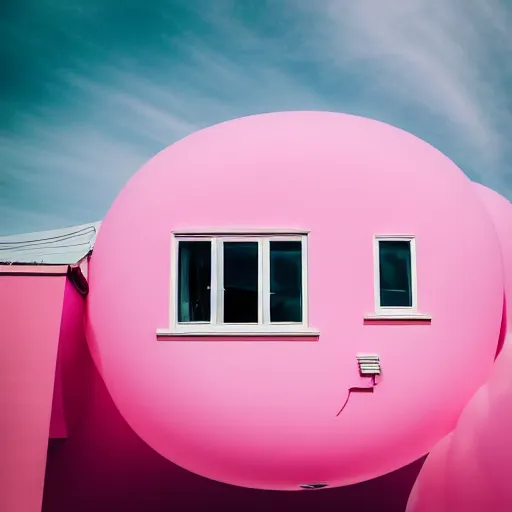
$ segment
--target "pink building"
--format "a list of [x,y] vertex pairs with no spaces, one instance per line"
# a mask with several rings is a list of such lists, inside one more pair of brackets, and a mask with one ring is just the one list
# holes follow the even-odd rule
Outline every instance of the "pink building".
[[462,410],[491,372],[497,347],[504,337],[505,313],[502,249],[493,220],[473,183],[448,159],[424,142],[400,130],[375,121],[332,113],[297,112],[255,116],[217,125],[188,137],[155,156],[122,190],[102,224],[1,240],[4,264],[1,268],[3,404],[4,451],[0,511],[170,510],[204,510],[210,507],[263,510],[403,510],[425,454],[454,428]]

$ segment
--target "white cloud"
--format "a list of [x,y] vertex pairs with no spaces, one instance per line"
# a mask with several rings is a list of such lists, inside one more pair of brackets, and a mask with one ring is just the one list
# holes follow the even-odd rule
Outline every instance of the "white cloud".
[[110,203],[121,186],[148,158],[148,154],[116,139],[107,132],[77,123],[70,123],[66,126],[52,126],[35,119],[31,124],[31,134],[0,137],[0,151],[3,161],[2,178],[6,185],[0,210],[2,234],[47,229],[76,224],[82,221],[95,221],[104,214],[106,205]]
[[152,83],[141,79],[137,75],[119,71],[115,68],[106,68],[102,80],[94,80],[72,72],[66,73],[64,77],[68,84],[72,86],[86,98],[91,108],[90,115],[99,117],[97,129],[102,130],[100,122],[115,127],[128,129],[133,133],[147,138],[164,147],[174,140],[188,133],[195,131],[198,127],[184,117],[174,113],[179,103],[179,99]]
[[[18,116],[21,130],[0,136],[3,181],[19,192],[0,205],[0,214],[9,220],[5,229],[45,229],[99,219],[126,180],[154,153],[189,133],[207,125],[248,114],[278,110],[305,109],[343,110],[375,117],[397,124],[397,119],[407,119],[407,127],[420,136],[428,131],[446,139],[443,151],[450,148],[480,169],[480,181],[512,196],[504,167],[507,151],[512,155],[509,135],[512,131],[509,90],[503,86],[497,55],[501,55],[501,62],[512,61],[511,14],[498,0],[292,0],[276,3],[268,13],[270,21],[277,21],[268,37],[263,29],[257,32],[236,14],[237,3],[218,1],[196,11],[212,29],[221,46],[211,46],[192,34],[177,39],[163,33],[158,48],[146,63],[142,54],[135,57],[110,53],[76,33],[76,40],[99,58],[95,63],[76,60],[75,65],[56,73],[52,93],[70,99],[59,107],[46,104]],[[347,98],[345,92],[362,76],[369,77],[360,96]],[[428,115],[419,122],[407,114],[408,107]],[[56,188],[61,189],[53,203],[44,200],[45,194]],[[76,198],[63,200],[71,189]],[[30,204],[30,198],[38,198],[37,204]]]
[[344,69],[358,62],[373,66],[374,87],[395,98],[402,104],[412,104],[449,120],[453,127],[452,135],[484,164],[491,165],[485,172],[489,172],[509,148],[509,136],[502,126],[512,127],[512,112],[502,109],[510,90],[498,87],[495,78],[504,70],[496,69],[497,63],[491,60],[496,52],[511,52],[510,26],[512,21],[510,14],[497,0],[327,0],[320,2],[301,2],[302,9],[311,17],[316,42],[312,42],[309,49],[335,67]]
[[[3,228],[13,232],[12,221],[26,229],[27,223],[33,223],[35,216],[30,214],[31,206],[46,211],[32,229],[49,229],[72,223],[86,222],[100,218],[125,182],[138,168],[157,152],[173,142],[202,127],[244,115],[280,109],[296,109],[306,105],[316,109],[325,106],[320,97],[276,67],[258,63],[237,62],[196,42],[188,41],[186,60],[176,64],[162,56],[158,70],[149,75],[141,71],[138,63],[125,58],[112,59],[90,72],[90,66],[79,66],[74,70],[59,71],[59,88],[64,91],[72,90],[72,106],[58,109],[38,109],[37,114],[23,116],[24,130],[0,138],[0,152],[4,161],[3,176],[16,184],[26,197],[37,196],[41,201],[37,207],[27,204],[29,199],[21,200],[15,205],[3,205],[10,210],[10,223]],[[45,201],[45,192],[52,189],[53,200]],[[0,204],[0,214],[7,211]]]

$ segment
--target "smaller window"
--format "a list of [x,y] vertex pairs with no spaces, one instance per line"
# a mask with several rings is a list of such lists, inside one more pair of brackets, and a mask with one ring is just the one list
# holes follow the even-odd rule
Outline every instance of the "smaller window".
[[388,314],[407,314],[414,313],[417,309],[416,259],[415,248],[415,241],[413,237],[390,237],[378,236],[375,240],[375,308],[377,313]]

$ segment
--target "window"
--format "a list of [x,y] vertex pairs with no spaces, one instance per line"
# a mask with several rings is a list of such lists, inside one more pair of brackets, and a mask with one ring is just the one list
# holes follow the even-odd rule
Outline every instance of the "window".
[[201,241],[196,242],[186,241],[180,242],[180,250],[178,256],[178,295],[179,299],[178,318],[178,322],[188,322],[209,321],[211,313],[210,287],[211,277],[211,250],[209,242]]
[[223,279],[223,292],[221,296],[220,310],[223,314],[221,318],[217,318],[227,324],[258,324],[259,312],[259,243],[255,241],[246,242],[224,241],[221,245],[223,253],[222,275]]
[[281,333],[288,334],[314,333],[308,328],[307,295],[307,235],[303,232],[288,234],[174,234],[173,239],[173,275],[171,309],[171,325],[174,333],[237,334]]
[[303,278],[302,267],[302,243],[299,241],[270,241],[270,322],[302,322],[302,282]]
[[375,310],[377,314],[392,315],[405,315],[417,313],[416,256],[414,237],[395,237],[377,236],[375,240],[374,253],[375,277]]

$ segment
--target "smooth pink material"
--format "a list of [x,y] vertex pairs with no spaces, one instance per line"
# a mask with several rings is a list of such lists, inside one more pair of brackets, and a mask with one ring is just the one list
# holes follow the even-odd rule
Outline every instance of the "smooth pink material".
[[[455,510],[467,510],[473,512],[492,510],[500,511],[511,510],[512,506],[508,477],[504,477],[512,466],[510,462],[512,453],[509,449],[508,433],[504,429],[510,429],[512,418],[507,417],[510,404],[506,405],[507,393],[512,393],[512,347],[507,344],[493,371],[491,380],[478,391],[464,412],[454,433],[440,442],[428,456],[409,499],[408,512]],[[495,225],[500,242],[503,257],[504,271],[505,306],[500,339],[501,345],[505,341],[507,324],[510,325],[511,314],[512,278],[512,206],[506,198],[486,187],[475,183],[474,187],[487,209]],[[498,405],[499,399],[504,402]]]
[[50,439],[42,512],[171,512],[175,511],[198,512],[212,511],[277,512],[292,510],[296,512],[338,512],[342,510],[362,512],[389,511],[403,511],[411,488],[422,464],[421,460],[383,477],[359,484],[320,492],[292,493],[272,492],[234,487],[203,478],[187,471],[160,456],[137,436],[118,412],[92,360],[83,334],[81,312],[84,301],[68,283],[65,294],[62,331],[68,332],[60,341],[58,369],[62,376],[64,405],[68,429],[68,439]]
[[[56,368],[55,381],[50,428],[50,439],[66,439],[68,436],[68,426],[67,409],[65,403],[65,393],[70,393],[65,388],[63,373],[71,367],[76,372],[74,365],[70,362],[72,359],[69,354],[69,347],[74,345],[74,339],[81,339],[83,336],[83,320],[84,299],[78,292],[70,280],[66,280],[66,285],[62,310],[62,320],[59,335],[58,363]],[[69,388],[74,389],[75,385],[71,383],[68,376],[66,384]],[[77,373],[74,378],[79,378]]]
[[10,264],[2,264],[0,267],[0,275],[29,276],[65,276],[68,269],[68,265],[38,265]]
[[[297,490],[300,484],[324,481],[335,487],[365,480],[393,470],[417,459],[453,428],[462,409],[491,371],[500,326],[503,294],[500,246],[492,223],[469,180],[450,160],[418,138],[377,121],[333,113],[292,112],[249,117],[224,123],[191,135],[158,154],[124,187],[103,222],[91,261],[86,330],[93,358],[117,407],[130,426],[157,452],[186,469],[219,481],[255,488]],[[309,296],[311,325],[322,332],[316,343],[257,340],[237,343],[208,338],[201,341],[157,341],[155,329],[169,326],[170,240],[173,229],[244,228],[309,229]],[[432,316],[431,324],[364,323],[364,315],[373,311],[373,236],[377,234],[415,234],[417,244],[419,309]],[[336,417],[350,387],[357,385],[357,352],[375,352],[380,355],[384,374],[374,393],[354,393],[344,411]],[[463,367],[463,378],[454,378]]]
[[[512,458],[512,446],[509,439],[512,426],[512,343],[507,341],[498,357],[490,380],[479,389],[462,414],[458,424],[449,441],[445,439],[429,456],[417,480],[409,501],[407,512],[467,510],[471,512],[506,511],[512,510],[512,489],[509,478]],[[428,504],[436,502],[438,508],[429,509]],[[437,463],[429,464],[430,457],[435,457]]]
[[453,437],[447,463],[447,503],[451,510],[469,510],[477,512],[512,510],[512,487],[510,483],[510,470],[512,466],[512,445],[510,441],[510,433],[512,429],[512,343],[507,339],[497,360],[490,381],[479,390],[462,414]]
[[[0,402],[2,410],[0,414],[0,511],[5,512],[40,512],[41,508],[50,423],[50,419],[64,287],[65,275],[15,275],[13,268],[6,276],[0,266],[0,316]],[[34,271],[24,266],[18,273]]]
[[507,305],[507,310],[509,322],[512,326],[512,204],[505,197],[491,189],[475,182],[473,185],[491,217],[495,226],[499,240],[503,257],[504,269],[504,285],[506,293],[510,298],[510,304]]
[[491,216],[497,232],[500,242],[504,267],[504,276],[505,302],[504,306],[505,312],[499,346],[499,350],[503,344],[508,325],[512,325],[512,204],[504,197],[493,190],[480,184],[474,183],[477,193]]
[[452,434],[449,434],[436,445],[433,451],[429,454],[424,463],[412,490],[408,502],[406,512],[451,512],[447,509],[446,498],[446,472],[447,454],[451,444]]
[[[67,438],[67,427],[63,399],[62,379],[59,371],[57,370],[55,377],[53,397],[51,411],[49,438],[62,439]],[[62,339],[62,334],[58,337]]]

